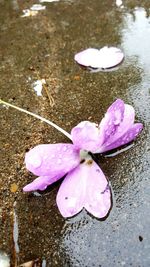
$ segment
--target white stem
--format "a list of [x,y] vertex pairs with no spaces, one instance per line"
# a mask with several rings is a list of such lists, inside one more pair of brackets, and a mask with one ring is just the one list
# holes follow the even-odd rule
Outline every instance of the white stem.
[[38,115],[26,110],[11,104],[0,99],[0,104],[4,104],[5,105],[13,108],[20,111],[32,116],[50,125],[62,133],[71,140],[72,140],[71,135],[63,129],[54,123]]

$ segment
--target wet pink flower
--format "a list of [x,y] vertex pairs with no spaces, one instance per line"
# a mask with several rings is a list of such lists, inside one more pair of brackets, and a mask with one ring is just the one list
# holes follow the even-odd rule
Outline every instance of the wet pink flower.
[[124,57],[124,55],[122,51],[118,48],[114,47],[108,47],[106,46],[100,49],[90,48],[89,48],[76,54],[74,58],[77,63],[83,66],[95,68],[104,69],[111,68],[118,65],[120,63],[121,63]]
[[63,217],[70,217],[80,212],[84,208],[93,215],[98,218],[102,218],[107,215],[111,207],[111,192],[109,184],[101,169],[94,161],[90,153],[102,153],[124,145],[135,139],[144,126],[140,123],[134,123],[135,112],[133,107],[124,103],[121,99],[117,99],[108,109],[104,117],[99,125],[85,120],[72,129],[71,134],[73,144],[44,144],[36,146],[27,153],[26,152],[25,161],[27,169],[39,177],[29,184],[24,187],[23,191],[43,190],[47,188],[47,186],[55,182],[64,176],[65,176],[58,192],[56,200],[59,210]]

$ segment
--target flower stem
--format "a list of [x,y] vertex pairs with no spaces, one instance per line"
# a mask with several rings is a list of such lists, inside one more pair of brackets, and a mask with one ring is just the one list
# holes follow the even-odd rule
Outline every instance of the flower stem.
[[38,115],[24,109],[11,104],[0,99],[0,104],[2,104],[13,108],[20,111],[32,116],[50,125],[62,133],[71,140],[72,140],[71,135],[63,129],[54,123],[50,121],[49,120],[42,117]]

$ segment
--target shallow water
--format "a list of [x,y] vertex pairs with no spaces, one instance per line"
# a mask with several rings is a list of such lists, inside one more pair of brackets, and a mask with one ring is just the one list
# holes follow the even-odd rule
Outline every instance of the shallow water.
[[[39,143],[69,142],[66,138],[49,126],[10,108],[0,107],[1,125],[2,132],[1,137],[2,151],[0,189],[0,253],[5,252],[10,257],[12,266],[16,266],[22,263],[39,258],[42,266],[87,266],[118,267],[123,266],[148,267],[150,262],[149,253],[149,226],[150,220],[148,215],[150,212],[148,187],[150,175],[149,168],[149,138],[150,74],[150,56],[149,52],[150,42],[150,36],[149,1],[125,1],[123,9],[116,7],[115,1],[81,0],[63,1],[46,4],[46,10],[38,12],[37,16],[22,18],[22,10],[31,7],[34,1],[6,1],[0,0],[1,11],[0,20],[1,29],[0,36],[1,62],[0,69],[0,92],[2,99],[50,119],[68,131],[79,122],[88,119],[95,122],[99,122],[107,108],[116,98],[122,98],[125,102],[133,105],[136,111],[136,121],[144,123],[144,129],[131,148],[113,157],[99,157],[99,163],[103,171],[110,181],[113,189],[113,206],[108,218],[104,221],[100,221],[92,217],[84,211],[69,220],[64,220],[57,209],[55,199],[59,184],[53,186],[41,195],[33,193],[27,194],[22,192],[22,187],[35,178],[26,171],[24,164],[24,153]],[[121,48],[125,54],[125,59],[116,71],[91,73],[79,67],[73,60],[74,54],[88,47],[100,48],[105,45],[113,45]],[[46,79],[47,85],[42,97],[36,95],[32,85],[37,79]]]

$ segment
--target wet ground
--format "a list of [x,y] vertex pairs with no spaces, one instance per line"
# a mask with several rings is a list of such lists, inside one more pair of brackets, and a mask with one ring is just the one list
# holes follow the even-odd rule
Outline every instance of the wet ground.
[[[0,208],[0,254],[4,252],[8,255],[11,261],[11,266],[17,266],[22,263],[39,258],[42,266],[48,266],[117,267],[123,266],[142,267],[148,267],[150,263],[149,250],[150,252],[149,232],[150,218],[149,191],[148,187],[150,175],[149,168],[150,151],[149,141],[150,135],[149,130],[150,116],[149,112],[150,100],[149,92],[150,88],[150,22],[149,15],[150,1],[124,1],[124,8],[117,7],[114,1],[82,0],[62,1],[46,4],[46,9],[33,17],[21,17],[23,9],[30,8],[35,1],[0,0],[0,49],[1,53],[0,78],[0,94],[2,99],[50,119],[68,131],[79,122],[88,119],[95,122],[99,122],[107,108],[116,98],[122,98],[125,102],[133,105],[136,111],[136,121],[144,123],[144,129],[141,134],[130,149],[114,157],[99,157],[99,164],[111,183],[113,190],[113,206],[108,218],[104,221],[100,221],[92,217],[84,211],[73,218],[66,220],[62,218],[56,206],[55,198],[60,183],[51,187],[41,195],[33,193],[29,194],[23,193],[22,188],[35,177],[28,173],[24,165],[24,156],[26,151],[38,144],[45,143],[68,142],[67,138],[49,126],[31,117],[12,109],[1,106],[0,116],[1,126],[1,149]],[[80,68],[73,60],[74,54],[88,47],[103,47],[104,45],[117,46],[125,52],[125,60],[115,71],[91,73]],[[46,79],[46,85],[42,92],[43,95],[38,97],[33,89],[32,84],[38,79]]]

